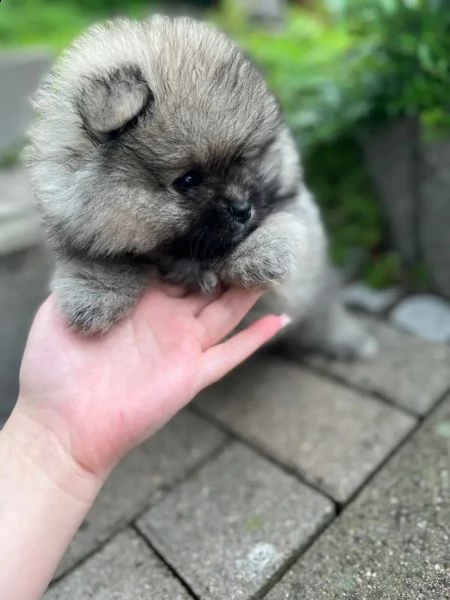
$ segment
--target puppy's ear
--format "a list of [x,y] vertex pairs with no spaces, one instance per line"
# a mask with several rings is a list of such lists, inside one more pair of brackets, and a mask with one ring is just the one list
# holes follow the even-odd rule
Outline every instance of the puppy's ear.
[[139,68],[133,65],[126,65],[119,68],[112,70],[104,75],[86,78],[77,103],[77,108],[85,126],[94,133],[103,135],[118,134],[125,130],[130,125],[134,124],[138,116],[151,107],[154,97]]

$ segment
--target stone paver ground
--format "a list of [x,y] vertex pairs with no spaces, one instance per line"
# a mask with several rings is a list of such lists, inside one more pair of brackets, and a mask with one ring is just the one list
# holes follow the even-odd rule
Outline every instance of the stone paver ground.
[[45,600],[114,599],[188,600],[315,600],[328,599],[375,600],[450,600],[450,346],[420,340],[372,318],[367,322],[381,343],[381,355],[371,363],[341,365],[315,356],[301,363],[262,353],[207,391],[152,440],[132,454],[115,472],[70,548],[53,583],[46,595]]
[[[378,315],[367,322],[380,341],[381,353],[374,361],[349,365],[312,357],[302,363],[261,354],[209,390],[150,441],[130,455],[113,474],[70,547],[45,598],[49,600],[299,600],[345,599],[356,600],[450,600],[450,346],[423,341],[384,323],[382,317],[398,299],[398,293],[374,296],[353,288],[353,302]],[[50,266],[46,253],[38,246],[39,228],[29,212],[29,190],[20,170],[0,173],[0,255],[0,297],[3,364],[0,374],[5,398],[16,397],[17,369],[29,321],[42,296]],[[3,85],[2,107],[8,107],[0,148],[10,143],[26,120],[23,104],[17,104],[18,87]],[[49,60],[43,57],[40,67],[24,58],[12,67],[3,61],[0,69],[18,80],[17,72],[31,67],[36,78]],[[405,326],[404,306],[402,320],[405,330],[418,332],[410,313]],[[429,330],[437,327],[444,316],[427,321]],[[448,339],[448,328],[428,337]],[[0,420],[11,406],[0,403]],[[444,226],[442,239],[449,237]]]

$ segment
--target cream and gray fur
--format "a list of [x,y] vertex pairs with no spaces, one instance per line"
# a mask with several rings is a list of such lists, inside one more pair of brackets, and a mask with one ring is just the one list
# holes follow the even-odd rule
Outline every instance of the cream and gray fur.
[[211,291],[218,283],[269,290],[250,317],[269,311],[282,311],[294,318],[285,335],[343,358],[374,354],[375,344],[343,309],[327,257],[327,243],[319,211],[304,182],[298,152],[278,104],[258,70],[221,32],[190,19],[156,16],[142,22],[120,20],[92,28],[63,55],[35,98],[37,120],[31,135],[29,162],[35,194],[57,261],[52,287],[59,306],[71,326],[85,332],[104,332],[129,312],[152,281],[159,277]]

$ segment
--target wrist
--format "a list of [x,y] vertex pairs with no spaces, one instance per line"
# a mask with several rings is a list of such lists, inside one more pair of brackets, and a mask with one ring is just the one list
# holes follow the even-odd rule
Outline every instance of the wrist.
[[64,553],[86,516],[102,484],[97,477],[83,471],[73,460],[52,430],[47,428],[27,414],[24,406],[19,403],[0,434],[0,557],[0,598],[33,599],[42,597],[58,566]]
[[0,434],[0,438],[3,449],[7,452],[10,459],[20,463],[22,469],[31,470],[35,476],[40,478],[48,485],[71,497],[76,501],[90,505],[105,481],[101,477],[84,469],[71,455],[69,440],[62,440],[53,428],[35,418],[19,400],[17,405]]

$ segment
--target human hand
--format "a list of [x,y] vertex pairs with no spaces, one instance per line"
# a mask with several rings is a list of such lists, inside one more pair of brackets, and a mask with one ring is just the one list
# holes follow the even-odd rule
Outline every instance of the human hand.
[[20,393],[15,414],[55,439],[60,451],[80,470],[103,480],[124,454],[158,430],[202,389],[216,381],[245,359],[280,330],[286,318],[269,315],[226,341],[221,342],[243,318],[258,298],[258,293],[234,289],[228,290],[219,297],[186,294],[180,287],[165,285],[148,292],[138,305],[133,314],[103,336],[84,337],[67,329],[58,313],[51,298],[46,301],[35,318],[24,355],[20,378]]

